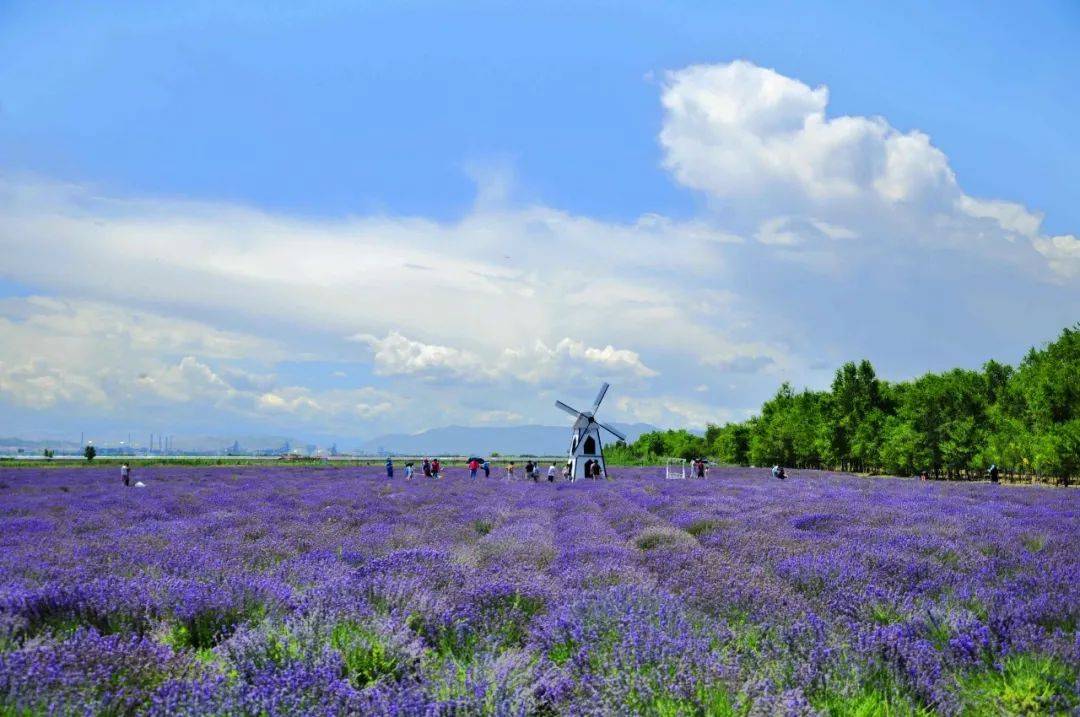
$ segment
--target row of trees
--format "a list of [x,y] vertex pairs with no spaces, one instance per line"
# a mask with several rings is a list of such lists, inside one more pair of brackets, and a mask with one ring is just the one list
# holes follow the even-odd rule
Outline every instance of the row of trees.
[[1079,323],[1042,349],[1032,349],[1016,368],[989,360],[981,370],[956,369],[939,374],[929,373],[913,381],[893,383],[879,379],[869,361],[845,364],[837,371],[829,391],[794,390],[787,382],[763,405],[760,414],[742,423],[709,426],[702,437],[682,430],[647,433],[632,444],[610,447],[612,460],[645,461],[663,456],[689,457],[708,455],[721,462],[743,465],[781,465],[911,475],[926,471],[936,477],[961,478],[982,475],[990,464],[997,464],[1004,474],[1041,477],[1080,477],[1080,327]]

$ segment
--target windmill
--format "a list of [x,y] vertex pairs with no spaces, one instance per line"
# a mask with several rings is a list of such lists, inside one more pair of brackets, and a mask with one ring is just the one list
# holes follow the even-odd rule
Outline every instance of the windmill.
[[602,474],[606,476],[606,471],[600,435],[600,427],[624,442],[627,437],[617,430],[596,420],[595,415],[610,385],[604,382],[595,400],[591,411],[585,412],[579,411],[560,401],[554,402],[557,407],[575,417],[571,435],[571,442],[568,459],[571,480],[576,480],[583,477],[587,477],[586,468],[598,463]]

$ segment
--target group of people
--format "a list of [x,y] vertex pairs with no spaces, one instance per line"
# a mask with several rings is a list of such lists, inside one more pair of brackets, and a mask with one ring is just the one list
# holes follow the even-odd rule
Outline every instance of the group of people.
[[[421,467],[424,477],[435,479],[441,478],[443,466],[439,458],[430,459],[424,456]],[[485,476],[490,476],[490,464],[486,459],[482,461],[476,458],[471,458],[468,463],[472,479],[476,478],[478,470],[483,469]],[[394,475],[394,465],[392,457],[386,457],[385,466],[387,478],[392,479]],[[414,476],[414,463],[410,461],[405,464],[404,474],[407,481]]]
[[[489,478],[491,474],[491,465],[488,459],[470,457],[466,463],[470,479],[476,479],[481,470],[485,478]],[[425,477],[436,479],[442,477],[442,464],[439,458],[429,459],[425,457],[422,462],[422,472]],[[539,482],[544,473],[540,462],[529,460],[524,465],[525,478]],[[587,477],[598,478],[603,477],[600,461],[588,460],[584,466]],[[555,462],[551,462],[546,471],[547,480],[554,483],[561,474]],[[395,471],[393,459],[387,456],[385,463],[386,477],[393,480]],[[510,461],[506,465],[506,480],[513,480],[516,476],[514,462]],[[575,479],[571,472],[570,464],[568,462],[561,471],[562,478],[571,482]],[[406,462],[404,472],[407,480],[414,476],[414,462]]]

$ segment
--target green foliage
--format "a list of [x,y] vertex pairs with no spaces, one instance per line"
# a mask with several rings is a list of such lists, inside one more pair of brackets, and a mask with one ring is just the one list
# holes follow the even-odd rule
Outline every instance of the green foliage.
[[708,451],[705,439],[685,429],[654,431],[642,434],[634,443],[627,445],[621,441],[604,447],[606,462],[617,465],[653,464],[668,457],[691,459],[705,456]]
[[47,448],[43,450],[43,457],[49,460],[52,460],[55,454],[53,450]]
[[959,369],[925,375],[910,382],[892,383],[880,380],[869,361],[846,363],[837,370],[829,391],[796,391],[786,381],[762,407],[759,415],[744,422],[708,426],[703,438],[684,431],[656,431],[643,435],[631,445],[617,444],[609,450],[614,462],[654,462],[664,457],[708,457],[725,464],[841,469],[860,472],[916,475],[924,471],[938,478],[984,478],[990,464],[996,464],[1004,477],[1066,479],[1080,475],[1080,327],[1079,323],[1042,349],[1032,349],[1016,369],[991,360],[980,371]]
[[824,687],[811,697],[811,702],[823,714],[838,717],[929,717],[935,711],[919,704],[901,688],[891,673],[883,670],[874,673],[859,681],[854,686],[842,684]]
[[189,647],[197,650],[213,647],[227,637],[243,622],[254,624],[260,622],[266,614],[265,606],[254,601],[251,605],[242,608],[220,609],[207,609],[172,624],[163,642],[177,648]]
[[1051,657],[1015,653],[1005,658],[1000,670],[990,669],[970,675],[961,684],[961,693],[967,709],[965,714],[988,715],[1034,715],[1067,714],[1080,705],[1074,686],[1077,675],[1074,669]]
[[341,654],[347,677],[354,686],[361,689],[382,678],[396,678],[401,674],[405,666],[400,658],[379,633],[353,622],[342,622],[333,627],[330,638],[331,646]]
[[87,461],[93,461],[97,454],[96,448],[92,445],[88,445],[84,449],[84,456]]

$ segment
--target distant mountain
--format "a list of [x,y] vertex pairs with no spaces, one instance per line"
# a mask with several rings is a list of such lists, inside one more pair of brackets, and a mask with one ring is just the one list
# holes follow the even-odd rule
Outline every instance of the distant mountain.
[[[360,446],[360,450],[365,453],[427,454],[460,455],[471,453],[486,455],[496,452],[506,455],[558,455],[567,451],[570,437],[570,426],[525,425],[506,427],[479,427],[453,426],[431,429],[415,434],[386,434],[367,441]],[[633,441],[643,433],[656,430],[654,426],[642,423],[629,424],[611,423],[613,427],[626,434],[629,441]],[[603,432],[604,442],[616,440],[612,435]]]

